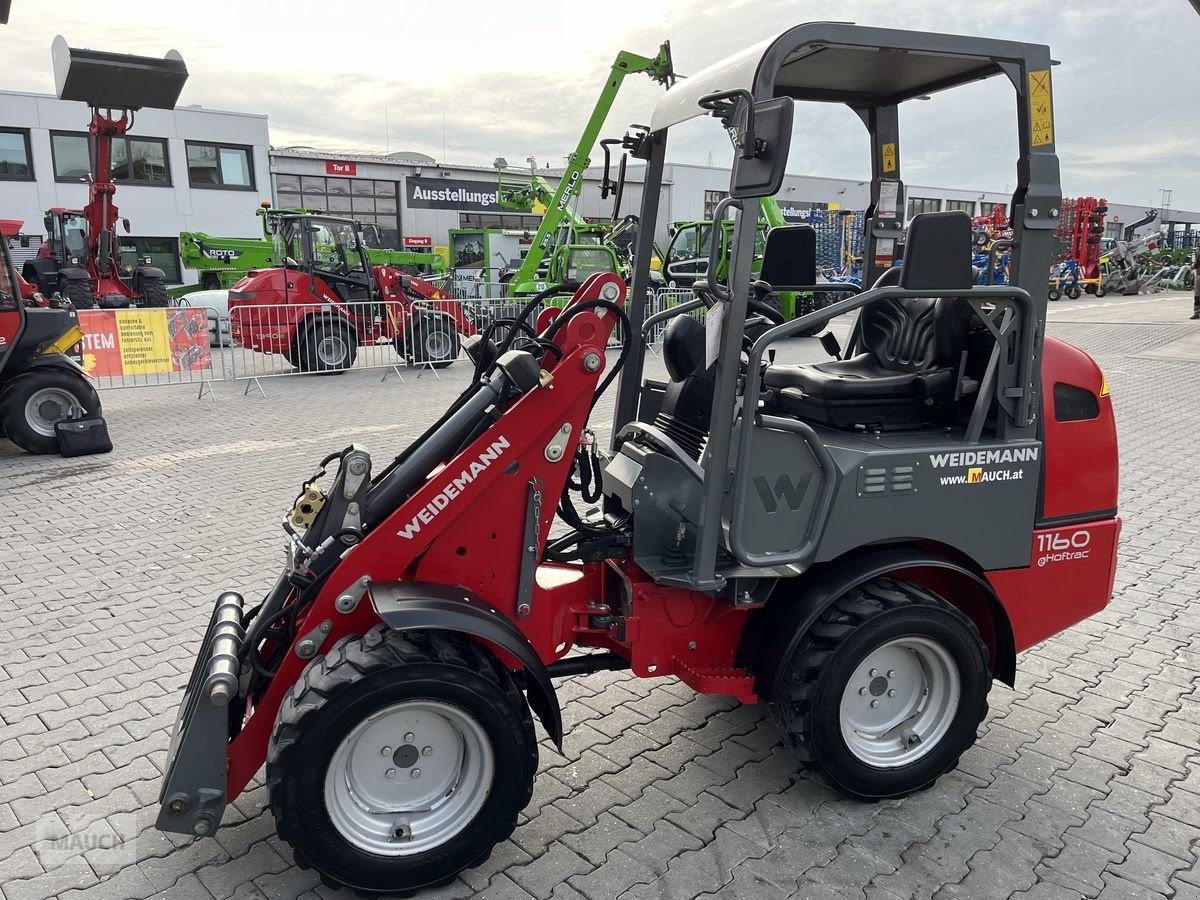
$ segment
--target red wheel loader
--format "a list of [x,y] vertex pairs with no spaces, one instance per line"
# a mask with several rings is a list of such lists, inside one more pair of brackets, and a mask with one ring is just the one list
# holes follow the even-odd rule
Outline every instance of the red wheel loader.
[[[532,712],[560,748],[564,733],[553,679],[624,668],[639,677],[675,676],[694,689],[767,704],[798,764],[853,798],[894,798],[932,785],[976,739],[993,681],[1014,682],[1018,653],[1106,606],[1113,588],[1117,545],[1117,443],[1111,401],[1100,369],[1085,353],[1044,335],[1046,274],[1060,203],[1047,46],[816,22],[798,26],[675,84],[656,105],[638,153],[647,163],[640,221],[656,222],[668,139],[676,126],[710,114],[737,135],[730,190],[715,219],[737,210],[727,281],[716,281],[714,260],[694,300],[645,317],[652,230],[641,232],[630,302],[617,275],[593,274],[540,334],[529,325],[541,296],[531,298],[498,347],[485,335],[466,343],[476,369],[461,397],[398,457],[381,466],[359,445],[329,454],[284,521],[290,561],[265,599],[251,606],[233,589],[218,598],[186,688],[162,789],[158,828],[197,836],[214,833],[228,804],[263,766],[280,837],[328,882],[367,894],[412,894],[481,862],[512,830],[532,791],[539,753]],[[964,212],[925,214],[910,222],[902,266],[893,267],[904,207],[898,105],[993,75],[1012,84],[1018,112],[1012,284],[973,285],[970,220]],[[760,200],[778,191],[791,146],[795,102],[847,103],[864,122],[874,162],[863,289],[844,283],[831,306],[782,323],[772,294],[816,289],[815,235],[806,225],[773,228],[758,269],[754,259]],[[818,365],[768,364],[768,351],[781,340],[846,313],[858,313],[848,345]],[[587,419],[607,386],[617,385],[610,443],[599,449]],[[664,324],[665,381],[645,376],[645,335]],[[618,322],[634,336],[615,358],[606,356],[606,340]]]
[[84,101],[91,109],[89,140],[92,173],[88,183],[89,200],[82,211],[56,208],[46,212],[44,221],[48,238],[35,258],[23,265],[23,277],[47,296],[56,294],[70,301],[76,308],[166,307],[169,303],[162,270],[152,265],[150,259],[136,259],[120,252],[116,229],[119,220],[128,232],[129,220],[120,218],[114,200],[117,187],[112,178],[113,140],[122,138],[133,128],[136,111],[144,108],[173,109],[188,75],[182,57],[173,49],[162,59],[72,48],[58,35],[52,45],[52,60],[59,99]]

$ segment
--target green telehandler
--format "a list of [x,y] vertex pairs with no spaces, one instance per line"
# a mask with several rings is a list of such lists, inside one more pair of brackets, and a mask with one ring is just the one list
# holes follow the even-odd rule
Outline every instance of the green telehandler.
[[[262,222],[263,238],[215,237],[202,232],[180,232],[180,254],[184,267],[201,272],[199,284],[176,287],[168,292],[174,297],[199,289],[228,289],[249,271],[270,268],[280,263],[272,258],[273,247],[271,220],[284,215],[291,217],[320,214],[315,211],[300,209],[273,209],[269,201],[263,201],[257,213]],[[362,226],[371,265],[388,265],[405,268],[412,274],[424,276],[437,276],[445,273],[445,263],[441,256],[431,253],[398,250],[381,247],[381,235],[378,225],[369,224]]]

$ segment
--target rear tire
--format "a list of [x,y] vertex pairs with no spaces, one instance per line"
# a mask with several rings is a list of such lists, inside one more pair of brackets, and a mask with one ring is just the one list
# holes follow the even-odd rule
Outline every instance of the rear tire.
[[1081,291],[1079,287],[1075,286],[1071,286],[1066,289],[1065,293],[1068,299],[1073,300],[1078,300],[1081,296]]
[[93,288],[90,280],[86,279],[66,280],[62,290],[62,295],[77,309],[93,309],[97,305]]
[[783,663],[769,708],[784,737],[811,771],[847,794],[870,800],[902,796],[927,787],[956,765],[961,754],[975,742],[979,724],[986,714],[991,681],[986,649],[972,620],[926,588],[889,578],[878,578],[846,593],[822,614]]
[[1061,292],[1056,289],[1050,289],[1048,292],[1048,300],[1052,302],[1060,301],[1061,297]]
[[40,367],[17,377],[0,391],[0,422],[3,432],[15,444],[27,452],[35,454],[50,454],[59,452],[59,442],[53,425],[68,416],[74,406],[82,407],[87,418],[101,414],[101,402],[93,385],[80,375],[58,368]]
[[517,815],[530,801],[538,760],[537,743],[528,706],[509,672],[481,645],[448,632],[397,632],[380,625],[364,636],[343,639],[325,656],[314,659],[283,701],[269,748],[266,771],[270,800],[279,836],[293,847],[297,865],[318,870],[327,886],[350,888],[366,896],[412,894],[450,881],[461,871],[483,862],[515,829]]
[[296,367],[305,373],[340,374],[354,365],[358,348],[357,342],[348,325],[331,319],[318,319],[307,326],[297,339],[295,354]]

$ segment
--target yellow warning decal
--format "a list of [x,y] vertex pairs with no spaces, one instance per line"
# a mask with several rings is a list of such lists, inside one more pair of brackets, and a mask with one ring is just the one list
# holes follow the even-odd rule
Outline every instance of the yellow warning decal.
[[895,143],[884,143],[882,146],[882,170],[885,174],[897,171],[897,152]]
[[1101,397],[1105,397],[1110,395],[1109,385],[1105,376],[1102,376],[1102,384],[1099,395]]
[[1031,127],[1031,146],[1037,146],[1054,144],[1050,70],[1038,70],[1029,73],[1029,96]]

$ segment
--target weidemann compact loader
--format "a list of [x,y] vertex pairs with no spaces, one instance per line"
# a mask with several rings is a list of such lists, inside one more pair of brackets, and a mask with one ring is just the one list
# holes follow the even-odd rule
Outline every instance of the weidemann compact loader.
[[[476,369],[464,393],[417,441],[383,466],[357,445],[327,456],[285,521],[291,560],[268,595],[252,608],[233,590],[219,596],[183,699],[161,795],[160,829],[208,836],[263,764],[279,835],[329,883],[369,893],[407,893],[444,882],[483,859],[510,834],[532,791],[539,751],[530,709],[559,747],[564,733],[552,678],[627,667],[638,677],[674,675],[696,690],[767,703],[798,763],[852,797],[893,798],[931,785],[975,740],[993,678],[1012,684],[1017,653],[1101,609],[1112,595],[1118,534],[1116,429],[1105,379],[1088,355],[1044,334],[1047,273],[1061,198],[1047,46],[818,22],[798,26],[674,84],[656,105],[638,153],[646,163],[641,222],[656,222],[668,137],[677,125],[710,113],[738,135],[729,192],[715,219],[736,211],[729,280],[698,283],[696,300],[645,318],[653,229],[641,230],[629,306],[617,275],[593,274],[541,335],[529,326],[541,298],[533,297],[497,347],[490,332],[468,341]],[[1011,285],[975,286],[966,213],[919,214],[904,232],[898,104],[994,75],[1013,85],[1018,110]],[[873,168],[864,291],[847,284],[830,307],[781,324],[772,293],[813,289],[814,235],[803,225],[772,229],[758,273],[751,277],[760,200],[778,191],[791,146],[795,102],[846,103],[867,126]],[[788,336],[852,311],[858,314],[847,348],[820,365],[768,365],[767,351]],[[606,359],[605,342],[619,320],[633,336],[646,333],[667,318],[662,350],[668,381],[643,378],[644,339]],[[587,417],[609,383],[618,387],[610,446],[594,448]],[[602,506],[596,514],[577,513],[573,493]],[[550,540],[556,513],[570,533]],[[704,325],[687,314],[707,306]]]

